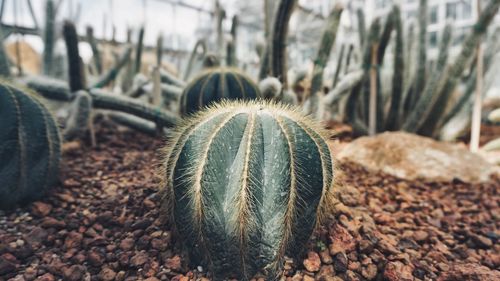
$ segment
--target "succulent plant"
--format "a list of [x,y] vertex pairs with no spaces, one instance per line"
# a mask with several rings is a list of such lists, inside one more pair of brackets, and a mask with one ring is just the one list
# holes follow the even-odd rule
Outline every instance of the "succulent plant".
[[93,55],[93,59],[96,70],[98,75],[102,74],[102,64],[101,57],[97,42],[94,36],[94,32],[92,27],[91,26],[87,26],[86,30],[86,34],[87,40],[92,50]]
[[67,121],[63,134],[66,140],[71,140],[75,138],[83,137],[88,130],[90,126],[92,109],[92,99],[90,95],[85,91],[81,90],[81,91],[76,92],[76,97],[71,106],[70,115]]
[[3,40],[3,33],[0,26],[0,29],[0,76],[1,76],[5,78],[11,76],[10,69],[10,65],[9,61],[5,48]]
[[226,277],[234,277],[240,280],[248,280],[259,271],[265,272],[270,280],[278,280],[285,254],[292,257],[297,256],[303,249],[313,231],[331,206],[334,170],[331,155],[320,126],[297,111],[278,104],[263,102],[232,102],[226,101],[196,114],[179,126],[166,149],[162,172],[164,192],[162,198],[163,210],[189,250],[193,261],[205,265],[213,272],[215,280],[221,280]]
[[53,75],[54,69],[54,56],[55,34],[55,9],[53,0],[47,0],[45,10],[45,28],[43,32],[44,47],[43,56],[43,74],[48,75]]
[[60,146],[61,142],[58,127],[53,117],[42,103],[30,93],[2,82],[0,88],[0,125],[2,129],[0,135],[0,181],[0,209],[11,208],[17,204],[27,202],[41,198],[58,179],[58,173],[61,150]]
[[63,33],[65,41],[68,58],[68,75],[70,88],[72,92],[74,92],[85,89],[85,80],[83,72],[83,65],[79,54],[78,41],[78,35],[76,31],[75,25],[69,21],[65,21],[63,28]]
[[193,113],[210,104],[225,99],[236,100],[234,99],[249,100],[260,98],[258,87],[251,79],[241,72],[234,69],[220,67],[222,68],[211,68],[201,74],[190,82],[183,91],[180,102],[180,111],[181,115],[187,115]]
[[282,86],[280,82],[277,78],[273,77],[268,77],[259,82],[259,88],[262,98],[268,100],[278,100],[282,92]]

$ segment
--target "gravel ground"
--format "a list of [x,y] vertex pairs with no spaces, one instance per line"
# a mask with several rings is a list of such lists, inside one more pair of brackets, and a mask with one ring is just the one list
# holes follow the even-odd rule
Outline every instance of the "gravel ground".
[[[45,199],[9,212],[0,212],[0,280],[149,280],[209,280],[203,268],[190,265],[184,258],[175,236],[161,225],[158,212],[157,178],[155,171],[158,165],[157,152],[163,142],[140,134],[107,127],[98,129],[98,145],[94,148],[77,145],[63,157],[62,183]],[[408,182],[385,175],[370,173],[353,164],[342,163],[337,178],[339,202],[330,220],[311,240],[302,258],[296,261],[288,260],[285,265],[286,280],[323,280],[330,281],[353,280],[500,280],[500,230],[500,178],[493,178],[489,183],[473,185],[460,182],[440,183]]]

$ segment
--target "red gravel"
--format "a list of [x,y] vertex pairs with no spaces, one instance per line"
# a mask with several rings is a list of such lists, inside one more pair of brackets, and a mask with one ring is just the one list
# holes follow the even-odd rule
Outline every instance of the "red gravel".
[[[62,172],[63,181],[46,199],[9,212],[0,212],[0,280],[106,280],[205,280],[203,268],[190,267],[170,231],[162,229],[158,213],[157,178],[154,173],[158,164],[157,151],[163,142],[137,133],[120,131],[115,128],[99,128],[98,133],[98,147],[80,147],[64,156]],[[302,260],[296,262],[288,261],[285,265],[287,280],[500,280],[500,250],[499,239],[500,198],[499,193],[500,179],[496,178],[487,184],[471,185],[459,182],[443,183],[406,182],[385,175],[369,173],[355,165],[345,164],[340,167],[337,211],[328,224],[322,228],[312,240]]]

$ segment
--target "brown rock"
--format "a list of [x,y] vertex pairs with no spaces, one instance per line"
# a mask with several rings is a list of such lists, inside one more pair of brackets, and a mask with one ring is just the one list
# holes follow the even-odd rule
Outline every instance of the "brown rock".
[[331,264],[333,261],[333,259],[330,254],[328,249],[326,249],[322,251],[321,250],[320,255],[321,259],[324,264]]
[[412,272],[413,270],[411,266],[405,265],[401,262],[397,261],[393,262],[389,262],[386,266],[384,272],[384,276],[385,280],[392,281],[409,281],[413,280]]
[[478,155],[469,151],[466,147],[437,141],[432,139],[402,132],[387,132],[370,137],[361,137],[347,145],[337,157],[342,161],[347,161],[356,163],[371,171],[381,171],[397,177],[409,180],[425,179],[431,181],[445,181],[450,182],[455,179],[459,179],[465,182],[485,182],[489,180],[490,176],[498,171],[496,167],[486,161]]
[[477,264],[469,263],[467,264],[458,264],[452,265],[449,271],[441,275],[438,279],[438,281],[456,281],[460,280],[477,281],[481,281],[500,280],[500,271],[496,270],[492,270],[487,267]]
[[348,261],[347,257],[345,253],[339,253],[334,256],[334,268],[336,272],[346,272],[348,268]]
[[306,270],[311,272],[315,272],[319,271],[321,265],[321,261],[319,255],[315,252],[311,251],[309,252],[308,253],[308,257],[303,262],[303,264]]
[[355,249],[355,242],[353,236],[343,227],[339,225],[335,225],[331,231],[330,230],[330,234],[331,244],[329,245],[330,255],[336,255],[337,253],[344,252],[344,253],[349,252]]
[[70,281],[78,281],[83,280],[84,275],[86,271],[85,267],[80,265],[73,265],[73,266],[63,269],[63,275],[65,280]]
[[413,239],[418,242],[422,242],[427,240],[429,236],[429,235],[426,231],[418,230],[413,233]]
[[303,280],[304,281],[313,281],[316,280],[312,277],[308,275],[304,275]]
[[68,234],[66,238],[64,244],[67,249],[68,249],[80,247],[83,237],[84,236],[80,233],[73,231],[69,233]]
[[92,250],[88,252],[87,259],[89,263],[90,264],[95,267],[99,267],[103,264],[105,260],[104,256],[97,252],[97,251]]
[[47,273],[41,276],[34,280],[37,281],[54,281],[56,280],[54,276],[55,275],[49,274],[51,273]]
[[105,281],[113,281],[117,275],[116,272],[111,269],[106,267],[101,270],[98,276],[100,280]]
[[182,267],[181,263],[181,259],[179,255],[175,255],[175,256],[171,258],[167,258],[165,264],[166,268],[170,269],[174,271],[181,271]]
[[158,278],[154,277],[150,277],[144,280],[145,281],[160,281]]
[[52,210],[52,206],[48,204],[39,201],[32,203],[32,213],[36,216],[40,217],[44,217],[48,215],[51,211]]
[[143,265],[147,262],[149,258],[145,253],[141,252],[137,253],[130,259],[130,264],[135,267],[139,267]]
[[120,249],[127,251],[133,249],[135,243],[134,239],[130,238],[126,238],[120,242]]
[[484,236],[480,235],[472,234],[470,237],[472,241],[477,248],[487,249],[492,247],[493,246],[493,242],[488,238]]
[[0,276],[5,274],[10,273],[15,271],[17,267],[16,266],[12,261],[2,256],[0,256]]
[[54,218],[50,217],[46,217],[42,222],[40,226],[44,228],[52,228],[61,229],[65,227],[66,225],[67,224],[63,221],[60,221]]
[[375,264],[368,264],[367,266],[363,266],[361,273],[362,276],[369,280],[371,280],[375,278],[377,274],[377,268]]

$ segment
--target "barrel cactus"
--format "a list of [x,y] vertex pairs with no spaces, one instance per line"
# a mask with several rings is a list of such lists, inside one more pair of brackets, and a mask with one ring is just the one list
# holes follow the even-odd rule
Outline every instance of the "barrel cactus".
[[249,100],[259,98],[259,93],[258,86],[248,77],[244,74],[234,69],[218,67],[220,68],[211,68],[201,74],[190,82],[184,90],[180,102],[180,110],[182,115],[192,114],[202,108],[220,100],[225,99],[236,100],[234,99]]
[[333,171],[332,157],[321,130],[312,120],[283,105],[261,101],[234,102],[226,101],[200,112],[189,118],[176,131],[165,151],[162,174],[164,195],[162,199],[163,211],[184,242],[190,253],[192,261],[207,266],[214,275],[215,280],[231,277],[246,281],[260,271],[267,275],[269,281],[278,278],[285,254],[294,258],[300,253],[316,227],[332,205]]
[[57,181],[61,150],[60,146],[61,142],[58,128],[54,119],[44,105],[36,98],[29,93],[2,82],[0,88],[0,136],[0,183],[0,210],[12,207],[18,203],[23,203],[38,199]]

